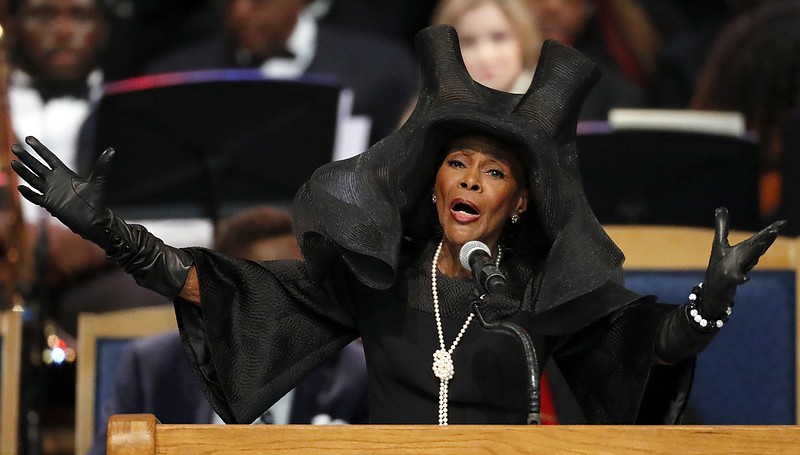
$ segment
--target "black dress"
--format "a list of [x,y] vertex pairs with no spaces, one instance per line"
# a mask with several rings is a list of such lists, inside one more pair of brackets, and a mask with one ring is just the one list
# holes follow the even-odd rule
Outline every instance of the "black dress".
[[[304,262],[294,261],[257,263],[233,259],[205,249],[190,249],[199,273],[202,307],[177,300],[176,313],[190,363],[213,407],[226,422],[251,422],[319,363],[358,336],[362,338],[368,365],[370,417],[372,423],[437,423],[439,382],[431,370],[433,352],[439,348],[431,295],[430,271],[434,245],[428,245],[414,257],[407,257],[399,279],[386,291],[365,287],[343,267],[334,269],[321,284],[312,280]],[[540,365],[551,358],[557,362],[589,422],[611,424],[642,423],[676,423],[685,405],[693,367],[693,359],[671,367],[651,367],[655,335],[661,319],[675,307],[656,303],[611,283],[559,308],[574,315],[574,320],[592,319],[569,333],[552,334],[546,317],[537,318],[525,303],[532,300],[521,285],[530,269],[512,257],[500,266],[507,271],[510,285],[506,297],[490,299],[484,306],[489,319],[508,319],[524,327],[532,335]],[[454,424],[524,424],[527,413],[527,375],[522,348],[511,336],[485,331],[473,320],[453,354],[455,374],[449,385],[449,423]],[[473,293],[472,283],[438,275],[437,281],[445,344],[448,349],[467,318]]]

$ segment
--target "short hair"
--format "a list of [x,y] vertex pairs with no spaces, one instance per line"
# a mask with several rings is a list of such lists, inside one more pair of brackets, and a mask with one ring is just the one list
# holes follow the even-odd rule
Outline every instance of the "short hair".
[[261,240],[292,234],[292,224],[290,212],[284,209],[272,206],[260,206],[246,209],[219,222],[215,230],[214,239],[214,249],[230,256],[239,256],[251,245]]
[[434,11],[432,24],[445,24],[454,26],[458,19],[466,13],[485,3],[494,3],[502,10],[515,30],[520,41],[524,63],[524,67],[533,67],[538,60],[543,40],[534,19],[534,15],[526,1],[522,0],[441,0]]

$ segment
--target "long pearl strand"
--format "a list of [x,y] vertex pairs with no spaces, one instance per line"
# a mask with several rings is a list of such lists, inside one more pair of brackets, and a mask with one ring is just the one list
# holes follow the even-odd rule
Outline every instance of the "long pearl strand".
[[[448,351],[445,346],[441,322],[438,298],[437,281],[437,265],[443,243],[443,239],[438,246],[433,258],[431,273],[433,307],[435,317],[439,343],[440,348],[434,352],[432,369],[435,376],[440,380],[439,395],[439,425],[448,425],[448,397],[449,381],[454,377],[454,365],[452,359],[452,354],[475,315],[471,311],[465,322]],[[501,251],[498,246],[498,252],[496,263],[499,266],[501,255]]]

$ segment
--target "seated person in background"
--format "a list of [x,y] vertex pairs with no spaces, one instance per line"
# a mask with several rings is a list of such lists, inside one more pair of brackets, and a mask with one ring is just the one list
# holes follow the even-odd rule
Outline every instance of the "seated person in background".
[[[771,2],[735,17],[720,33],[702,72],[690,105],[692,109],[716,111],[737,111],[744,114],[747,129],[756,133],[760,144],[760,214],[764,222],[787,217],[794,219],[797,214],[781,213],[783,179],[790,176],[783,175],[781,163],[785,158],[784,153],[800,153],[783,147],[781,128],[800,107],[800,86],[796,77],[800,68],[800,1]],[[796,230],[798,226],[789,226]]]
[[[191,424],[222,423],[204,395],[187,362],[179,334],[175,331],[140,339],[132,342],[123,350],[117,367],[112,395],[105,398],[91,454],[105,454],[106,442],[106,422],[111,415],[126,413],[153,413],[162,423],[177,424]],[[260,423],[332,424],[367,423],[366,368],[362,343],[357,339],[324,363],[303,380],[259,419]],[[215,248],[232,256],[257,261],[301,258],[292,231],[290,213],[268,205],[245,210],[222,221],[215,236]]]
[[[609,27],[605,24],[610,20],[620,20],[609,12],[609,6],[595,0],[527,0],[531,7],[534,15],[532,20],[536,22],[545,39],[554,39],[575,48],[587,56],[597,65],[603,75],[595,88],[587,97],[579,113],[579,120],[605,120],[610,109],[620,107],[642,107],[645,102],[644,92],[632,76],[628,76],[620,64],[620,58],[628,62],[635,56],[630,49],[620,45],[620,33],[631,33],[631,31],[649,30],[646,20]],[[641,45],[650,34],[642,32],[634,41]],[[610,35],[618,38],[613,45],[607,40]],[[632,2],[626,2],[624,8],[637,8]],[[620,15],[625,19],[631,15]],[[637,15],[640,19],[645,16]]]
[[[8,104],[12,129],[15,136],[21,138],[32,132],[58,146],[59,158],[71,166],[80,168],[78,153],[79,133],[101,93],[104,77],[99,65],[107,48],[108,30],[108,13],[102,0],[11,0],[2,21],[10,53],[10,75],[8,83]],[[132,279],[116,267],[108,267],[104,252],[95,245],[80,238],[38,206],[21,199],[24,228],[22,257],[30,257],[37,245],[46,246],[46,253],[29,265],[45,272],[42,276],[31,276],[32,286],[45,287],[52,307],[45,309],[43,318],[51,316],[71,335],[75,335],[77,328],[77,314],[82,311],[103,311],[110,309],[166,302],[162,296],[137,286]],[[4,214],[0,219],[0,246],[5,250],[8,219]]]
[[434,13],[433,24],[450,24],[457,30],[462,55],[467,70],[475,81],[496,90],[514,93],[524,93],[531,83],[542,43],[541,35],[533,22],[529,19],[532,14],[524,0],[441,0]]
[[319,23],[314,3],[307,0],[273,0],[265,2],[254,2],[250,0],[224,0],[222,16],[224,35],[179,49],[153,62],[146,71],[152,74],[170,72],[228,68],[259,68],[266,76],[284,78],[312,74],[333,76],[354,94],[353,114],[369,116],[372,123],[370,143],[378,140],[394,130],[414,90],[415,80],[413,59],[409,50],[404,46],[382,37],[350,31]]

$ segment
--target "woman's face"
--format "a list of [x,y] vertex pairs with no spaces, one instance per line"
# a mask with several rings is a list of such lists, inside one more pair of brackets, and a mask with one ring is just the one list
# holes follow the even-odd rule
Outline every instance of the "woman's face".
[[473,79],[481,84],[497,90],[510,91],[523,70],[523,52],[521,44],[513,26],[502,9],[495,2],[485,2],[467,12],[458,19],[454,25],[458,33],[461,51],[466,68]]
[[528,191],[525,187],[523,166],[518,158],[495,141],[485,136],[465,136],[451,141],[447,148],[446,156],[436,176],[435,190],[438,217],[447,241],[460,245],[472,240],[479,240],[487,244],[493,250],[496,246],[503,228],[512,215],[522,213],[527,207]]

